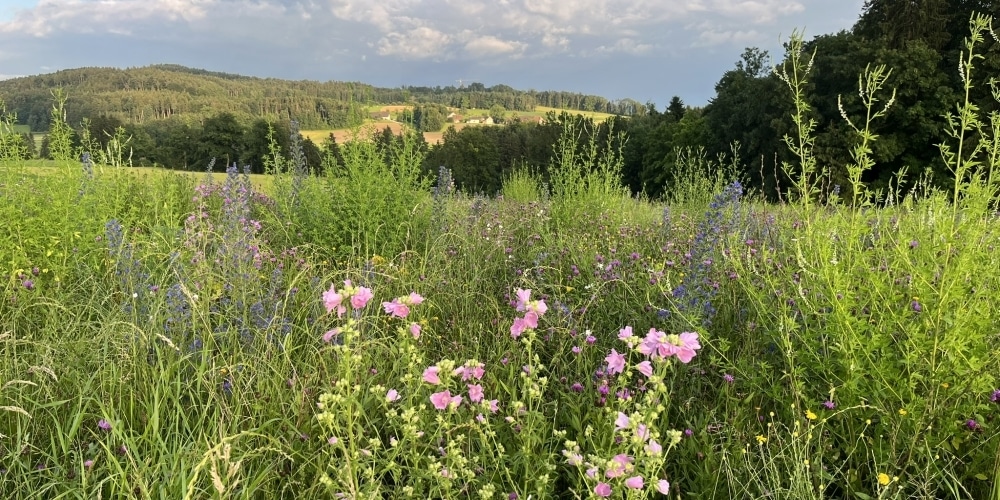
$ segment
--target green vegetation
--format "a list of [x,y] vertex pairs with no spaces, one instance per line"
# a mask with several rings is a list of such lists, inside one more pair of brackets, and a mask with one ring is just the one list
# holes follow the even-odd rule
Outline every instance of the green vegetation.
[[[1000,317],[997,313],[1000,187],[1000,113],[974,101],[982,49],[990,46],[992,18],[975,15],[959,58],[959,99],[943,121],[938,152],[952,182],[944,187],[933,171],[907,182],[868,184],[896,106],[888,67],[871,66],[851,79],[860,83],[860,107],[843,109],[851,140],[843,186],[830,185],[837,167],[823,161],[819,106],[809,101],[820,58],[797,33],[773,79],[763,79],[752,50],[730,82],[756,89],[776,83],[787,101],[777,203],[743,183],[742,143],[722,156],[700,148],[675,149],[662,178],[665,202],[633,196],[627,187],[630,130],[672,137],[703,137],[702,113],[674,101],[660,117],[602,122],[562,114],[539,126],[468,127],[431,150],[413,128],[326,142],[316,168],[293,121],[285,131],[261,121],[263,177],[229,163],[223,175],[128,168],[111,133],[102,145],[87,126],[77,147],[111,153],[85,156],[83,163],[16,159],[12,141],[0,148],[0,277],[0,493],[5,498],[585,498],[1000,499]],[[191,148],[208,148],[219,159],[249,151],[236,143],[238,119],[221,118]],[[545,145],[527,140],[541,132],[554,133],[546,158],[506,169],[500,144]],[[443,150],[472,160],[438,168],[434,187],[425,168]],[[478,161],[503,173],[471,170]]]

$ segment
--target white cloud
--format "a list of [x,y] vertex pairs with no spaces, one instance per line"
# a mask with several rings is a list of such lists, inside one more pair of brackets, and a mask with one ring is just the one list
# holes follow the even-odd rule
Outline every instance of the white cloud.
[[762,41],[764,36],[756,30],[721,30],[709,29],[700,33],[697,39],[691,43],[691,47],[709,47],[727,44],[741,46],[745,46]]
[[385,56],[396,56],[402,59],[411,60],[418,59],[436,59],[445,56],[448,48],[452,42],[453,37],[431,28],[425,27],[420,27],[401,33],[392,32],[381,38],[378,43],[378,54]]
[[18,11],[11,21],[0,23],[0,33],[18,33],[38,37],[45,37],[54,33],[98,33],[113,30],[128,31],[130,26],[139,21],[184,21],[188,22],[205,18],[210,7],[217,3],[217,0],[168,0],[148,1],[126,0],[41,0],[35,8]]
[[499,55],[520,55],[528,45],[520,42],[503,40],[493,36],[473,37],[470,41],[466,42],[464,48],[466,53],[474,57],[483,57]]
[[653,50],[654,46],[650,44],[640,43],[633,39],[629,38],[618,39],[613,45],[601,45],[596,50],[597,53],[609,54],[614,53],[624,53],[636,55],[646,53]]

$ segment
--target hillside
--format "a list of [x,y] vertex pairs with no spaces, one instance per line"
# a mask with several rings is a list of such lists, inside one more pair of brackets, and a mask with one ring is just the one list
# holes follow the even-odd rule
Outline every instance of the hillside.
[[313,129],[346,127],[367,117],[367,106],[373,105],[434,103],[459,108],[489,108],[498,104],[511,111],[530,111],[539,106],[581,111],[630,115],[643,106],[633,100],[610,101],[604,97],[557,91],[522,91],[503,85],[488,87],[476,82],[467,86],[382,88],[356,82],[336,82],[298,81],[243,76],[172,65],[155,65],[128,69],[88,67],[0,81],[0,96],[7,104],[9,110],[17,113],[19,123],[27,124],[35,131],[47,130],[52,103],[51,91],[61,87],[68,96],[66,121],[76,125],[85,117],[112,116],[132,125],[174,117],[196,123],[221,112],[229,112],[244,120],[262,117],[299,120],[303,128]]

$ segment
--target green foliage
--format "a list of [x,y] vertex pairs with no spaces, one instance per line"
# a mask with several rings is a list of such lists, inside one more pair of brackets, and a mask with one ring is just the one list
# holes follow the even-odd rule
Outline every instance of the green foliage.
[[61,88],[57,88],[51,92],[53,102],[51,109],[51,117],[49,125],[48,142],[48,149],[51,159],[58,161],[70,161],[74,160],[72,141],[73,132],[67,121],[67,116],[66,103],[68,98]]
[[16,125],[16,114],[8,114],[4,102],[0,98],[0,162],[8,162],[27,159],[32,157],[34,146],[33,142],[26,135],[19,132]]
[[338,259],[376,255],[394,255],[411,248],[429,221],[429,181],[422,176],[421,169],[424,154],[415,133],[409,131],[399,139],[380,147],[374,141],[357,137],[339,147],[344,162],[340,163],[329,153],[323,168],[323,177],[306,177],[293,171],[275,183],[277,191],[285,200],[293,193],[298,193],[286,210],[295,232],[316,246],[319,252]]
[[598,142],[597,134],[585,127],[580,128],[572,121],[565,121],[563,125],[563,132],[555,146],[553,158],[548,168],[548,173],[552,196],[552,221],[562,232],[603,214],[622,215],[622,208],[630,201],[630,193],[621,185],[622,149],[626,138],[622,135],[608,134],[601,148]]

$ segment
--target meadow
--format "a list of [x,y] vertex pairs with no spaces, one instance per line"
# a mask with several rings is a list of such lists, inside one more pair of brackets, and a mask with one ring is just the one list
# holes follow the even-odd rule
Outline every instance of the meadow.
[[[620,159],[577,143],[571,128],[557,145],[545,181],[525,171],[511,175],[493,199],[456,192],[445,168],[430,180],[419,171],[420,151],[408,139],[384,152],[369,140],[341,144],[344,166],[315,177],[295,161],[274,160],[270,182],[258,182],[237,168],[201,175],[79,164],[4,164],[0,173],[0,287],[0,493],[6,498],[858,498],[1000,498],[1000,336],[997,210],[1000,116],[975,120],[975,108],[964,102],[955,123],[954,186],[916,182],[904,191],[871,194],[861,182],[873,138],[863,122],[851,185],[820,192],[822,171],[809,154],[805,112],[796,115],[799,164],[785,166],[795,188],[777,205],[744,188],[734,170],[702,158],[688,158],[663,203],[635,198],[620,184]],[[974,133],[981,138],[972,152],[961,144]]]

